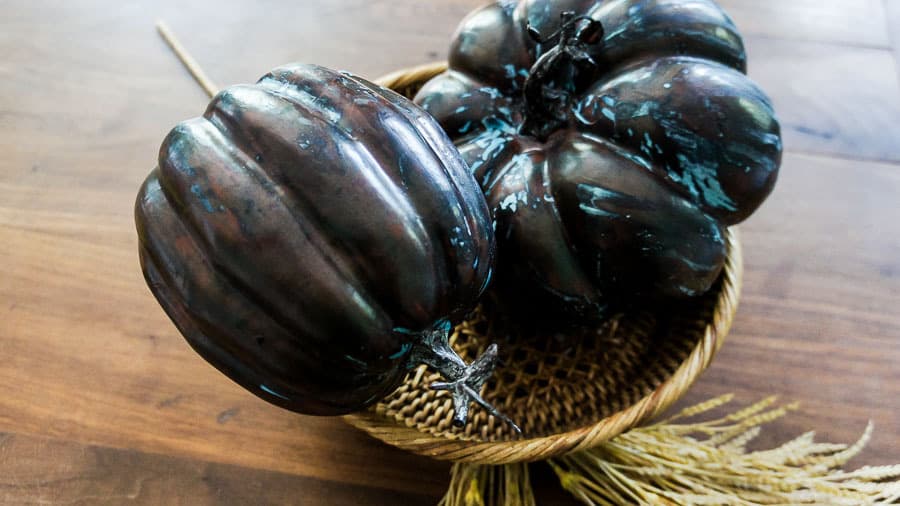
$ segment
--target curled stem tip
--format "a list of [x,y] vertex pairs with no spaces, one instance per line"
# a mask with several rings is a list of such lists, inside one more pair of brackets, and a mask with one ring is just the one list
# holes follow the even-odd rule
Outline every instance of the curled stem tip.
[[449,343],[449,326],[441,326],[433,330],[423,333],[422,338],[413,348],[410,355],[411,365],[425,364],[441,373],[447,381],[432,383],[431,388],[435,390],[442,390],[451,392],[454,408],[453,426],[462,427],[467,423],[470,404],[475,402],[497,418],[510,425],[516,432],[521,434],[521,429],[508,417],[500,412],[480,395],[480,391],[495,369],[497,361],[497,344],[491,344],[485,352],[467,365],[451,347]]

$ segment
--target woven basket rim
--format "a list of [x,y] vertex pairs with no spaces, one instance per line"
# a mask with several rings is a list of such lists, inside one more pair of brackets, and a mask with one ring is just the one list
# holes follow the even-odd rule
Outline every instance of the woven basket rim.
[[[436,436],[405,425],[398,425],[396,421],[378,415],[372,410],[345,416],[345,422],[388,444],[411,452],[440,460],[497,465],[541,460],[594,447],[660,414],[682,397],[699,376],[710,364],[729,331],[737,308],[742,283],[743,259],[739,233],[735,226],[727,230],[726,238],[728,253],[721,277],[720,290],[714,307],[712,320],[707,322],[704,334],[690,354],[671,376],[650,393],[627,408],[597,421],[593,424],[569,431],[540,437],[507,441],[488,442]],[[446,70],[446,63],[433,63],[394,72],[375,81],[382,86],[399,90],[424,81]]]

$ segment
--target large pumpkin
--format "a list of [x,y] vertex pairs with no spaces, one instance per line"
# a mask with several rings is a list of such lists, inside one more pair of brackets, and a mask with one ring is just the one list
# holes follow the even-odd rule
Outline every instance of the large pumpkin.
[[780,129],[768,97],[745,75],[745,52],[734,24],[712,0],[525,0],[497,2],[475,11],[461,23],[450,50],[448,71],[428,82],[415,98],[449,132],[481,185],[495,217],[499,256],[496,285],[502,298],[528,310],[519,314],[546,314],[551,308],[584,317],[601,317],[616,303],[650,298],[695,296],[708,290],[717,277],[725,259],[724,228],[744,220],[760,205],[775,184],[781,156]]
[[[445,337],[450,324],[470,311],[491,277],[494,245],[489,212],[479,188],[447,136],[431,118],[408,100],[359,78],[312,65],[294,65],[273,70],[254,85],[233,86],[216,95],[202,118],[185,121],[173,129],[161,147],[158,166],[142,186],[135,205],[142,267],[151,290],[194,350],[239,384],[272,403],[303,413],[333,415],[361,409],[392,391],[415,360],[429,361],[434,355],[417,348],[424,343],[446,352]],[[462,376],[466,366],[454,355],[442,363],[452,380]]]

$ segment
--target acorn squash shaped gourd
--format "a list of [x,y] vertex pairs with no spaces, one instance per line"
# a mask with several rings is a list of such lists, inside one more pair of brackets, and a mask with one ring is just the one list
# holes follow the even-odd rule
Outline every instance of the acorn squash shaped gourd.
[[780,129],[768,97],[745,74],[745,55],[741,38],[728,16],[711,0],[527,0],[498,2],[473,12],[461,23],[450,50],[449,70],[428,82],[414,99],[449,132],[476,176],[494,213],[498,246],[498,269],[495,283],[501,300],[513,301],[520,314],[536,313],[534,307],[587,318],[603,317],[615,304],[665,297],[694,296],[706,292],[719,275],[726,255],[724,229],[747,218],[772,191],[781,157]]
[[[310,65],[276,68],[255,84],[230,87],[214,97],[203,117],[185,121],[173,129],[161,147],[158,166],[144,182],[135,204],[142,267],[151,290],[192,347],[227,376],[265,400],[303,414],[336,415],[361,409],[391,392],[415,361],[430,363],[454,380],[472,371],[456,356],[433,357],[447,354],[446,335],[451,323],[469,312],[487,284],[492,267],[494,245],[488,209],[479,188],[450,141],[432,118],[403,97],[353,76]],[[479,388],[484,378],[470,377],[468,384]],[[480,369],[490,369],[490,356],[479,364]]]

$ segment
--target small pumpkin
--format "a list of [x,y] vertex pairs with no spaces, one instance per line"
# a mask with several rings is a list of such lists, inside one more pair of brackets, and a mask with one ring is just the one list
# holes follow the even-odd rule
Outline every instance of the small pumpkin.
[[526,0],[496,2],[473,12],[460,24],[449,52],[449,70],[426,83],[414,100],[433,115],[456,143],[482,187],[495,218],[498,244],[497,291],[521,316],[550,310],[589,319],[598,318],[630,301],[699,295],[707,291],[720,273],[725,257],[724,229],[747,218],[770,193],[777,178],[782,149],[779,125],[768,97],[745,74],[745,53],[740,35],[729,17],[711,0]]
[[[431,117],[405,98],[355,76],[312,65],[277,67],[253,85],[233,86],[216,95],[203,116],[177,125],[162,143],[158,165],[141,187],[135,207],[142,268],[152,292],[192,347],[210,363],[251,392],[272,403],[303,414],[334,415],[356,411],[379,400],[395,388],[409,368],[423,362],[436,367],[452,381],[443,387],[459,392],[471,387],[477,393],[493,366],[495,349],[468,367],[446,344],[449,326],[469,312],[488,283],[492,270],[494,241],[488,209],[479,188],[449,139]],[[456,410],[464,421],[470,394]]]

